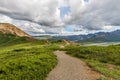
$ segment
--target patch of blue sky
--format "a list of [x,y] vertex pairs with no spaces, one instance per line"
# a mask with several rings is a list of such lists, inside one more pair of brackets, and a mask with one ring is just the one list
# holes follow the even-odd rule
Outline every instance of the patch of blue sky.
[[88,2],[90,0],[85,0],[83,1]]
[[69,14],[71,10],[70,11],[70,7],[61,7],[60,10],[60,15],[63,20],[64,16]]
[[74,32],[74,26],[73,25],[69,25],[65,27],[64,30],[66,32]]

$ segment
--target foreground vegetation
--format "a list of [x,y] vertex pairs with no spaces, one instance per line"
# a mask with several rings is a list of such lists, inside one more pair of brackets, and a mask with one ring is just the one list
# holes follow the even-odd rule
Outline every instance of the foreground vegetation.
[[0,34],[0,66],[0,80],[45,80],[45,77],[46,79],[48,73],[52,70],[57,63],[57,60],[55,55],[53,54],[54,46],[53,47],[49,46],[49,42],[48,44],[45,40],[39,41],[32,41],[32,42],[28,40],[30,38],[24,37],[17,37],[13,35],[9,34]]
[[[112,78],[116,80],[120,80],[120,45],[114,45],[109,46],[68,46],[64,49],[68,52],[66,53],[69,54],[78,58],[82,59],[86,61],[90,67],[91,67],[95,70],[101,73],[110,78]],[[102,80],[104,80],[103,78]]]
[[0,80],[45,80],[45,77],[46,79],[48,73],[52,70],[57,63],[57,61],[56,57],[53,53],[53,51],[58,50],[63,50],[67,51],[67,54],[74,56],[83,60],[87,62],[87,64],[95,70],[105,75],[107,77],[99,79],[102,80],[110,80],[110,78],[117,80],[120,80],[120,45],[102,46],[81,46],[77,45],[75,46],[73,45],[67,46],[64,48],[59,48],[64,46],[66,44],[60,40],[58,41],[53,41],[49,42],[45,40],[37,41],[38,40],[30,42],[32,41],[29,38],[25,37],[19,37],[9,34],[4,34],[6,35],[0,34]]
[[6,50],[0,51],[0,80],[45,80],[45,78],[47,75],[51,70],[57,63],[57,60],[55,55],[53,55],[52,50],[51,51],[50,47],[46,48],[43,48],[45,47],[41,45],[37,45],[33,43],[28,43],[24,44],[18,44],[5,49]]

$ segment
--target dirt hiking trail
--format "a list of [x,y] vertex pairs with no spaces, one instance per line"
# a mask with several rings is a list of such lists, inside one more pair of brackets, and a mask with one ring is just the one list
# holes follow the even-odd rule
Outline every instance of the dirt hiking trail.
[[58,60],[58,63],[56,67],[51,71],[46,79],[47,80],[96,80],[102,76],[101,74],[100,76],[100,74],[96,72],[91,70],[84,62],[79,59],[72,57],[64,53],[66,52],[62,51],[56,51],[53,53],[57,56]]

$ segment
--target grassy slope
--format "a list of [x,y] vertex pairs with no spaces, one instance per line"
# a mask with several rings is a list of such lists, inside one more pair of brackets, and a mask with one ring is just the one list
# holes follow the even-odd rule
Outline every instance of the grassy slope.
[[27,39],[27,37],[18,37],[14,35],[10,34],[0,34],[0,46],[5,46],[6,44],[6,46],[19,43],[28,42]]
[[[0,45],[0,67],[0,80],[45,80],[45,78],[49,72],[57,63],[56,56],[51,53],[54,52],[52,51],[60,49],[58,45],[63,45],[63,42],[62,44],[58,42],[52,42],[48,44],[47,45],[45,41],[41,41],[31,42],[26,41],[26,38],[14,37],[16,36],[10,35],[9,34],[4,36],[0,36],[0,43],[3,45]],[[66,53],[76,57],[77,57],[86,61],[90,67],[91,67],[95,70],[103,74],[108,77],[111,77],[117,80],[119,80],[120,78],[120,49],[120,45],[116,45],[118,46],[110,46],[106,47],[92,46],[87,47],[79,46],[68,46],[63,50],[65,50],[68,52]],[[108,80],[106,79],[101,79],[104,80]]]
[[117,80],[120,80],[120,45],[115,45],[117,46],[109,46],[105,47],[99,46],[91,46],[87,47],[79,46],[70,46],[66,47],[67,54],[69,54],[73,56],[77,57],[86,61],[90,67],[91,67],[97,71],[105,75],[105,76],[113,78]]
[[8,34],[6,35],[0,35],[0,67],[0,80],[45,80],[45,79],[47,75],[51,70],[57,63],[57,60],[55,55],[53,55],[53,49],[52,47],[47,45],[48,44],[43,44],[45,43],[44,41],[30,42],[27,41],[26,38],[23,38],[17,37],[13,35]]

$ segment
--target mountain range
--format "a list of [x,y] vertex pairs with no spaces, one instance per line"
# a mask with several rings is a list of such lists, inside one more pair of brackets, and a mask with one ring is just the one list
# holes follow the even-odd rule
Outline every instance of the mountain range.
[[[78,35],[64,36],[51,36],[47,37],[49,36],[44,36],[44,38],[42,37],[43,39],[56,40],[68,40],[78,42],[82,42],[80,43],[85,42],[120,42],[120,30],[115,30],[117,31],[107,32],[100,32],[92,34],[84,35]],[[17,37],[15,36],[22,37],[28,37],[25,39],[32,41],[36,39],[34,39],[28,34],[23,31],[15,26],[15,25],[7,23],[0,23],[0,40],[1,38],[0,42],[1,40],[3,44],[3,41],[4,43],[3,36],[5,40],[6,38],[6,41],[10,40],[11,38],[12,40],[13,34],[15,38],[13,39],[17,39]],[[33,38],[42,38],[38,36],[36,37]]]
[[78,42],[120,42],[120,30],[115,30],[117,31],[107,32],[100,32],[92,34],[84,35],[79,35],[65,36],[56,36],[52,37],[52,39],[57,40],[64,39]]

